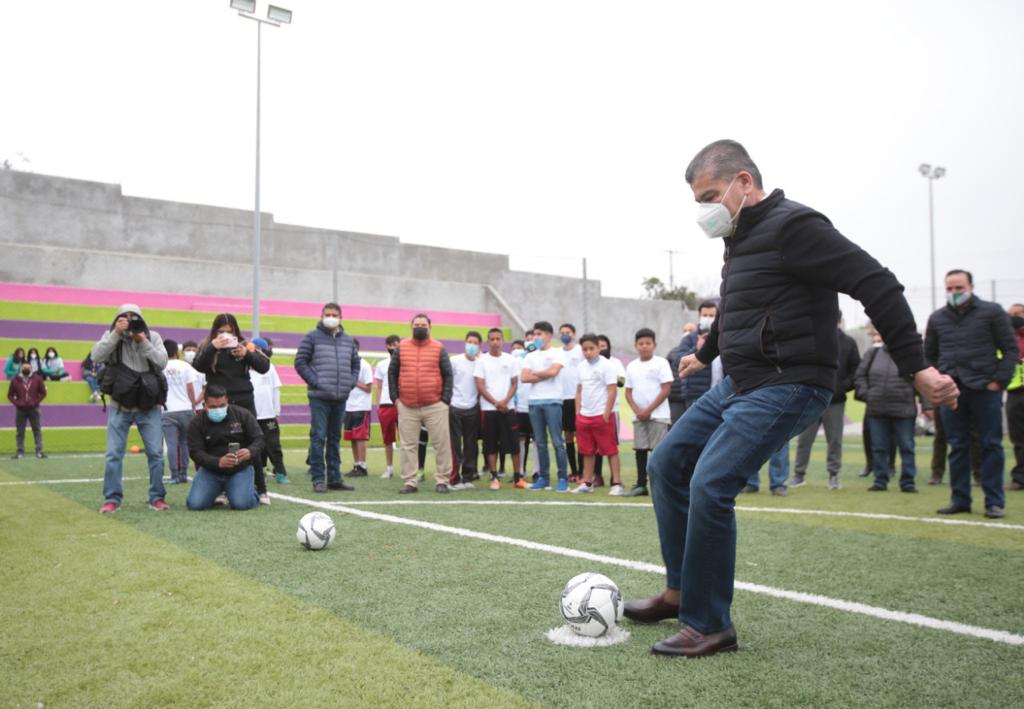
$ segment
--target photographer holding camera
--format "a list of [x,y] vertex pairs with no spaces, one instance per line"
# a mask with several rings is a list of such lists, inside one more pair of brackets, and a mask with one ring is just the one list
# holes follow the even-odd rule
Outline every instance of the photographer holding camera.
[[164,500],[165,490],[163,483],[163,443],[161,409],[166,400],[167,386],[161,373],[168,362],[161,335],[149,329],[137,304],[127,304],[120,307],[110,329],[91,349],[92,362],[106,365],[100,379],[100,389],[112,399],[108,414],[103,494],[105,501],[99,512],[106,514],[118,511],[123,499],[122,466],[129,430],[134,422],[142,438],[149,467],[149,509],[163,511],[170,508]]

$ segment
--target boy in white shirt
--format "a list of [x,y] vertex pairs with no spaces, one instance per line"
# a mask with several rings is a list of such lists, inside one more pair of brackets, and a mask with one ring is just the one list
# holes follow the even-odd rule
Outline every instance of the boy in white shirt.
[[480,398],[480,405],[484,421],[484,452],[492,477],[489,489],[496,490],[501,488],[496,465],[499,450],[507,455],[511,455],[515,471],[514,484],[521,480],[519,453],[516,437],[516,412],[513,400],[516,395],[519,374],[518,359],[503,351],[503,332],[499,327],[488,330],[488,353],[479,357],[476,364],[475,376]]
[[[346,477],[366,477],[368,473],[366,465],[367,445],[370,433],[370,424],[372,404],[373,369],[365,359],[361,358],[359,374],[355,385],[349,394],[346,404],[343,439],[351,442],[354,460],[353,469],[346,473]],[[354,339],[355,348],[359,349],[359,341]]]
[[576,446],[576,410],[575,405],[578,380],[577,367],[584,359],[581,347],[576,343],[576,329],[572,323],[563,323],[559,328],[559,338],[563,346],[564,368],[561,373],[563,392],[562,426],[570,472],[569,482],[578,482],[580,478],[580,470],[582,466],[582,456],[578,454]]
[[[519,488],[526,488],[530,485],[526,481],[525,472],[530,451],[530,441],[533,436],[529,413],[529,396],[531,385],[523,382],[521,378],[521,374],[527,353],[525,340],[514,340],[511,345],[511,352],[516,362],[516,370],[518,381],[515,398],[516,428],[518,442],[519,464],[516,470],[518,475],[512,486]],[[538,474],[536,446],[534,447],[533,466],[533,474]],[[526,334],[532,342],[533,335],[532,331]]]
[[[619,389],[623,389],[625,382],[625,368],[620,359],[612,355],[610,340],[606,335],[597,334],[600,355],[614,365],[617,376],[617,385]],[[595,459],[593,487],[604,487],[603,470],[603,456],[597,455]],[[618,394],[616,394],[612,415],[615,420],[616,443],[619,442],[618,435],[620,419],[619,413],[620,407],[620,402]]]
[[189,457],[187,439],[188,426],[194,415],[194,408],[198,392],[195,383],[196,372],[189,363],[179,359],[178,346],[174,340],[166,339],[163,343],[167,353],[168,361],[163,373],[168,385],[168,390],[165,407],[161,414],[161,425],[168,452],[167,458],[170,474],[170,484],[179,484],[188,482],[188,474]]
[[[266,466],[267,459],[271,462],[275,480],[279,484],[286,484],[290,482],[287,476],[280,439],[279,417],[281,412],[280,394],[282,383],[274,365],[270,364],[268,371],[262,375],[250,368],[249,373],[254,392],[254,400],[258,424],[263,432],[264,446],[259,463],[261,469]],[[252,344],[260,350],[269,360],[273,354],[273,344],[271,340],[258,337],[252,340]],[[269,496],[265,494],[260,496],[261,503],[269,505]]]
[[562,430],[563,389],[561,376],[564,366],[564,351],[550,346],[554,333],[553,326],[548,321],[538,321],[534,326],[533,350],[526,356],[520,378],[521,382],[532,385],[530,390],[529,411],[532,431],[537,445],[539,474],[536,481],[528,488],[535,491],[550,489],[550,460],[548,448],[549,433],[555,450],[558,480],[555,492],[567,492],[566,450]]
[[[206,382],[206,374],[197,371],[193,368],[195,378],[193,383],[196,399],[194,406],[194,410],[197,414],[203,410],[204,406]],[[191,367],[198,351],[198,342],[190,340],[183,343],[182,348],[182,357]]]
[[453,391],[449,409],[449,424],[451,444],[454,461],[449,487],[454,490],[470,489],[474,487],[473,481],[479,477],[477,466],[479,452],[478,439],[480,428],[479,392],[476,381],[476,368],[482,337],[478,331],[469,331],[465,336],[465,353],[451,357],[453,377]]
[[673,380],[671,367],[667,359],[655,355],[656,337],[654,331],[648,328],[642,328],[635,333],[635,346],[640,358],[631,362],[626,370],[626,400],[634,414],[634,446],[637,468],[637,483],[626,496],[647,496],[647,476],[646,467],[649,454],[668,432],[671,422],[671,412],[668,400]]
[[386,467],[381,479],[389,479],[394,476],[393,461],[394,447],[396,440],[398,414],[390,395],[388,377],[388,370],[393,352],[398,348],[401,338],[397,335],[392,334],[387,337],[385,342],[388,356],[376,364],[374,371],[374,381],[377,391],[378,418],[381,430],[385,453]]
[[587,333],[580,340],[585,360],[577,366],[578,380],[576,399],[576,423],[577,437],[584,464],[583,481],[577,488],[573,489],[572,493],[588,493],[593,491],[594,461],[597,454],[608,456],[612,477],[612,485],[608,495],[616,496],[621,495],[620,464],[614,418],[612,412],[617,393],[617,374],[613,365],[600,355],[597,335]]

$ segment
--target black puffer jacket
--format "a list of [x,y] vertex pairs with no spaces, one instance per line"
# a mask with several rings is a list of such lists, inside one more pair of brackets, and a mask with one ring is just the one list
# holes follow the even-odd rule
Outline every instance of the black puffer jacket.
[[[997,304],[985,301],[973,295],[960,309],[948,305],[934,312],[929,318],[925,338],[925,355],[928,363],[957,380],[964,388],[981,390],[994,380],[1005,388],[1013,374],[1014,365],[1018,358],[1018,344],[1007,313]],[[1002,359],[997,357],[997,349],[1003,353]]]
[[885,346],[873,348],[866,353],[857,369],[855,378],[857,398],[866,402],[866,415],[874,417],[905,418],[914,418],[917,414],[915,391],[910,383],[900,375],[897,367]]
[[832,403],[844,403],[846,399],[846,393],[854,389],[855,385],[855,376],[861,360],[856,341],[851,337],[841,330],[837,329],[839,354],[836,386],[833,396]]
[[889,270],[837,231],[822,214],[786,198],[781,190],[776,190],[759,202],[740,211],[735,236],[726,239],[719,314],[697,358],[707,366],[720,352],[724,369],[732,377],[738,392],[774,384],[803,383],[835,390],[838,359],[837,321],[839,313],[837,292],[844,292],[862,303],[869,317],[882,334],[903,376],[925,368],[921,340],[901,285]]
[[700,332],[691,332],[683,336],[679,344],[669,353],[667,358],[673,373],[673,380],[670,391],[669,400],[681,403],[690,400],[697,399],[710,389],[712,377],[711,367],[704,369],[683,379],[678,377],[678,369],[680,358],[695,353]]

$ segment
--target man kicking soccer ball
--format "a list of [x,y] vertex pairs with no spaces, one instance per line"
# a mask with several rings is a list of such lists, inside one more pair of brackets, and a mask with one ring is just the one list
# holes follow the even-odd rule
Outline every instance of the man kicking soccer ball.
[[819,418],[832,397],[838,362],[837,320],[839,316],[837,291],[859,300],[885,340],[900,372],[934,405],[954,405],[959,391],[951,378],[925,366],[921,340],[901,285],[892,273],[837,231],[822,214],[786,198],[781,189],[765,193],[759,170],[741,144],[722,139],[703,148],[687,167],[686,178],[699,205],[698,223],[708,236],[725,241],[720,308],[702,347],[679,361],[680,378],[701,370],[720,354],[727,376],[689,408],[651,454],[648,467],[663,559],[667,569],[666,588],[654,597],[625,603],[625,616],[639,623],[679,618],[680,632],[653,645],[654,654],[699,657],[737,649],[737,636],[730,615],[735,575],[736,535],[734,500],[750,476],[789,438]]

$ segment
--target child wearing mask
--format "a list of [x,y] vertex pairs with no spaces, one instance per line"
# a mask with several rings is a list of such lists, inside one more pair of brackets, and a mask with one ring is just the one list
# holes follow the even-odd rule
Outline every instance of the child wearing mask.
[[[256,463],[263,470],[268,460],[271,462],[276,484],[289,484],[280,438],[279,418],[281,411],[281,402],[280,395],[282,382],[272,362],[267,372],[262,374],[250,369],[250,378],[253,384],[255,404],[257,413],[257,422],[263,434],[264,446],[260,458]],[[252,340],[253,345],[270,360],[273,354],[273,342],[268,338],[257,337]],[[269,504],[269,495],[260,495],[260,504]]]
[[388,368],[390,364],[392,355],[402,339],[397,335],[393,334],[387,337],[385,341],[388,356],[377,363],[374,370],[374,382],[376,386],[377,394],[378,418],[381,429],[385,453],[386,467],[381,479],[391,479],[394,475],[393,465],[394,447],[397,438],[397,426],[398,414],[390,395],[388,379]]

